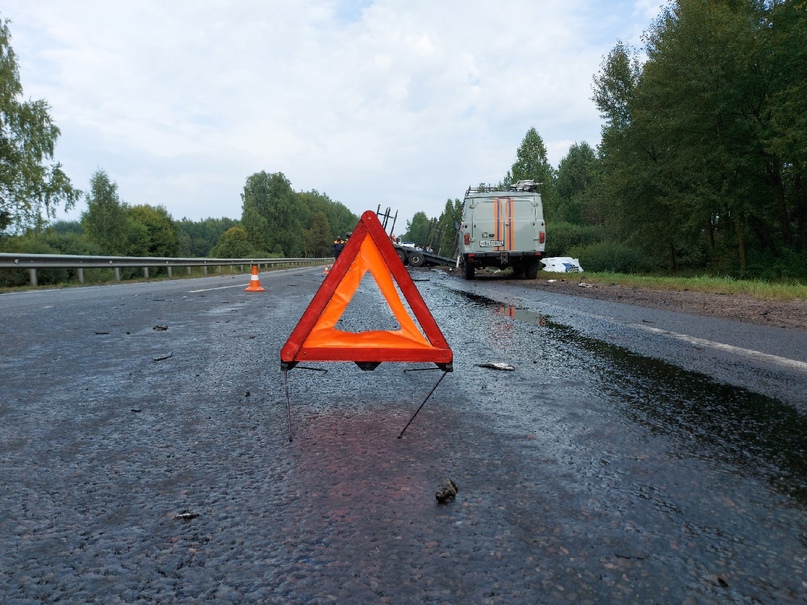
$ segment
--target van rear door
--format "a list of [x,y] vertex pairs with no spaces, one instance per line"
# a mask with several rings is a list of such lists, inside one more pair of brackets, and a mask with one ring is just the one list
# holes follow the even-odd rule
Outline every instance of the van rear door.
[[538,238],[537,234],[540,229],[538,215],[538,206],[533,197],[516,197],[507,199],[506,209],[508,209],[507,218],[508,225],[507,250],[512,251],[529,252],[538,250]]
[[536,232],[537,208],[532,198],[522,197],[499,197],[491,200],[492,210],[492,228],[487,238],[483,235],[480,245],[490,251],[532,251],[537,250]]

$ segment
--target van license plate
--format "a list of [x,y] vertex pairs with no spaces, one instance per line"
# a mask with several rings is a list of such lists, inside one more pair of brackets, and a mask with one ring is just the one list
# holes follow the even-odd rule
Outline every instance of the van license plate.
[[480,240],[480,247],[500,247],[504,246],[503,240]]

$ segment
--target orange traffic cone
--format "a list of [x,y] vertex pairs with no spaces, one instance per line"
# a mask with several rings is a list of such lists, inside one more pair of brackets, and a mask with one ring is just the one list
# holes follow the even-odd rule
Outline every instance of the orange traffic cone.
[[329,273],[329,269],[328,265],[325,265],[323,272],[323,275],[327,275]]
[[263,292],[266,290],[262,287],[261,287],[258,275],[258,269],[257,265],[253,265],[251,277],[249,286],[244,290],[247,292]]

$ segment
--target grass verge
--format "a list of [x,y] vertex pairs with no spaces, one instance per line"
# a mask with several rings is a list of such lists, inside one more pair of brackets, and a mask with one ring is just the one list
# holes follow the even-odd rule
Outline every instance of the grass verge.
[[[672,291],[691,291],[732,295],[742,295],[760,299],[786,301],[807,299],[807,284],[783,284],[754,280],[740,280],[731,278],[702,276],[696,277],[669,277],[641,276],[603,272],[599,273],[586,272],[582,274],[565,274],[564,278],[568,279],[573,276],[581,281],[632,287]],[[560,274],[540,273],[541,277],[547,279],[556,279]]]

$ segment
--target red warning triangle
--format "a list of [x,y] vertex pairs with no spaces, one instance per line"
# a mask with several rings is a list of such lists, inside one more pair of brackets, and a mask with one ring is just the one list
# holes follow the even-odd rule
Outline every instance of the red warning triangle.
[[[348,242],[331,269],[281,351],[281,363],[285,366],[304,361],[350,361],[360,363],[403,362],[432,362],[447,370],[451,369],[453,354],[413,281],[403,265],[375,213],[367,211],[361,217]],[[377,330],[355,333],[339,330],[335,327],[367,272],[371,273],[400,326],[400,330],[390,331]],[[396,282],[421,327],[421,332],[407,311],[395,288]]]

